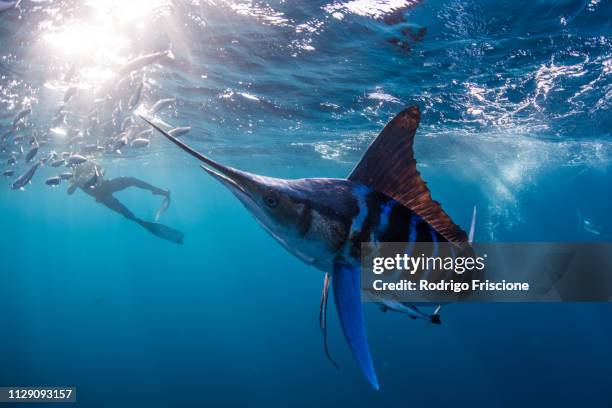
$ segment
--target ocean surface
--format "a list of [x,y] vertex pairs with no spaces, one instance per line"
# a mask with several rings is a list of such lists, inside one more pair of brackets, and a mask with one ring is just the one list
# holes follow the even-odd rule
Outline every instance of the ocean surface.
[[[176,97],[175,103],[152,114],[167,127],[192,126],[182,139],[220,162],[255,173],[285,178],[346,176],[387,121],[406,106],[419,105],[423,117],[414,143],[418,165],[434,196],[457,223],[468,229],[473,206],[478,208],[477,241],[610,241],[612,232],[612,1],[370,0],[308,1],[69,1],[23,0],[18,7],[0,13],[0,171],[14,170],[13,176],[0,176],[0,386],[75,386],[80,407],[221,407],[371,407],[611,406],[612,402],[612,307],[607,304],[455,304],[444,307],[440,327],[381,311],[372,303],[365,306],[368,335],[381,389],[375,392],[364,380],[346,345],[331,301],[329,313],[329,349],[341,368],[337,370],[325,357],[318,319],[323,274],[290,255],[269,236],[231,193],[199,168],[198,162],[154,133],[143,149],[122,142],[121,122],[141,131],[147,129],[132,111],[149,112],[157,100]],[[104,169],[104,177],[132,176],[171,192],[171,204],[159,221],[186,234],[182,246],[164,240],[104,207],[82,191],[67,195],[68,181],[51,188],[44,181],[70,169],[50,163],[79,152]],[[116,194],[138,217],[152,221],[162,198],[135,187]],[[166,50],[160,59],[127,75],[119,73],[131,59]],[[9,188],[17,177],[42,158],[46,160],[23,190]],[[142,91],[137,106],[127,106],[141,83]],[[40,148],[30,163],[25,160],[34,145]]]

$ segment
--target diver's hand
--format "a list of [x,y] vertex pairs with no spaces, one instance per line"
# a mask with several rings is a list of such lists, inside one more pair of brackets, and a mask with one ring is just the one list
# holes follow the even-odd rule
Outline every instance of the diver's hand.
[[170,197],[170,191],[168,190],[159,189],[152,192],[153,195],[158,195],[166,197]]
[[155,218],[155,222],[158,222],[161,215],[166,211],[170,204],[170,193],[169,191],[165,191],[165,197],[156,213]]

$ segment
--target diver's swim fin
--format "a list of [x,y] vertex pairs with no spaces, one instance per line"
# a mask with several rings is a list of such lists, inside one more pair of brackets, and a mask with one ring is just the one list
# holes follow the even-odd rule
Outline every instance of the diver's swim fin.
[[379,385],[370,353],[366,333],[361,300],[360,275],[360,271],[342,262],[335,262],[332,279],[332,283],[336,307],[344,334],[349,346],[363,373],[372,386],[378,391]]
[[184,235],[183,233],[177,230],[171,228],[162,224],[151,222],[144,221],[140,221],[139,224],[141,225],[153,234],[161,238],[178,244],[182,244]]

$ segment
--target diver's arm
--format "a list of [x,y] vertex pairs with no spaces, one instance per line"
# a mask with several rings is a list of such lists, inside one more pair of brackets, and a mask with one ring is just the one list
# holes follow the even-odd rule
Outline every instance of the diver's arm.
[[106,181],[105,186],[108,190],[110,194],[123,190],[130,187],[135,187],[150,191],[155,195],[159,195],[168,196],[169,194],[168,190],[161,189],[134,177],[119,177]]

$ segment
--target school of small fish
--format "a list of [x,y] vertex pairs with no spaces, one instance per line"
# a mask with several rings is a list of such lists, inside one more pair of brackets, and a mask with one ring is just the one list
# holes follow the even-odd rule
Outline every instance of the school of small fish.
[[[146,75],[148,67],[157,64],[165,65],[172,62],[175,58],[171,50],[166,50],[139,56],[118,69],[113,80],[95,90],[79,88],[79,65],[72,66],[64,77],[65,89],[58,99],[58,106],[51,120],[41,123],[36,121],[37,107],[28,102],[16,109],[10,122],[0,122],[0,170],[3,176],[13,180],[9,187],[15,190],[22,190],[34,180],[38,169],[42,166],[57,169],[58,173],[44,180],[46,186],[57,187],[62,181],[71,179],[71,171],[73,167],[91,160],[97,160],[105,156],[124,155],[127,150],[149,148],[153,132],[141,121],[134,121],[134,111],[146,112],[152,115],[162,115],[176,109],[177,98],[163,98],[156,101],[148,101]],[[183,136],[191,130],[191,126],[182,126],[171,130],[175,136]]]

